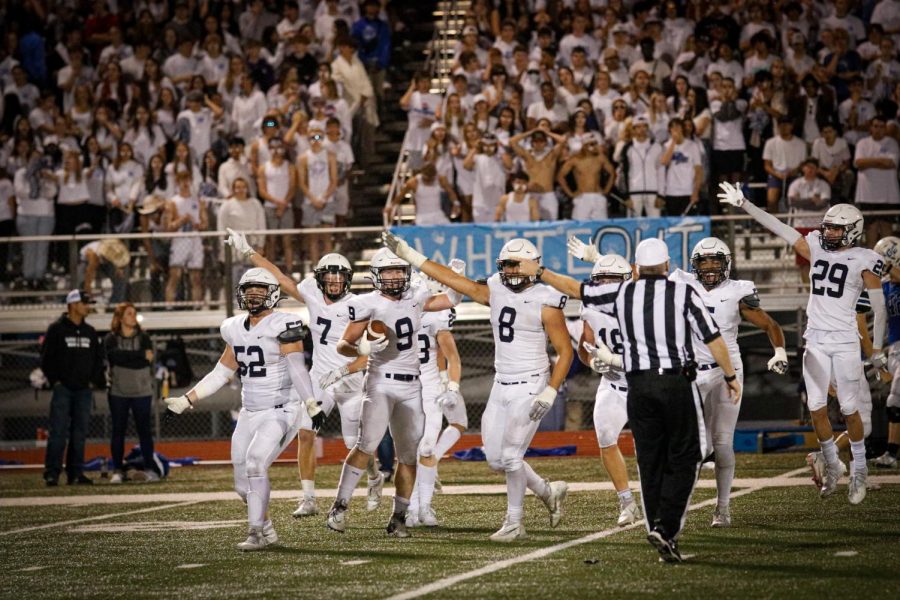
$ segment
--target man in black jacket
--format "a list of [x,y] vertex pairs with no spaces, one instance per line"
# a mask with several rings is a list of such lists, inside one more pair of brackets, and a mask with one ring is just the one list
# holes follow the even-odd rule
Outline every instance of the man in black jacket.
[[68,450],[66,454],[66,468],[68,484],[93,484],[83,473],[85,443],[93,400],[91,384],[98,390],[106,387],[105,369],[100,342],[95,329],[84,321],[94,302],[86,291],[73,290],[66,295],[67,311],[48,328],[42,347],[41,367],[53,390],[51,399],[49,437],[45,459],[44,480],[48,486],[56,486],[62,469],[64,452],[68,440]]

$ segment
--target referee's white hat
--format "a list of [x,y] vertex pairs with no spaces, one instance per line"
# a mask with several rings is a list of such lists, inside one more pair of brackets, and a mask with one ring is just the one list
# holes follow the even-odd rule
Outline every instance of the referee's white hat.
[[635,254],[635,264],[638,266],[654,266],[663,264],[670,260],[667,244],[658,238],[652,238],[641,241],[638,245]]

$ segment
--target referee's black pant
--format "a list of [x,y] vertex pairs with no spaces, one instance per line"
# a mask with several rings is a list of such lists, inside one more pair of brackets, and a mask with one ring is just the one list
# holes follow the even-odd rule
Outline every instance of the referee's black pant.
[[628,373],[627,414],[635,445],[644,511],[649,529],[658,528],[667,539],[674,539],[682,528],[688,505],[698,475],[701,459],[702,405],[697,387],[681,374],[659,374],[654,370]]

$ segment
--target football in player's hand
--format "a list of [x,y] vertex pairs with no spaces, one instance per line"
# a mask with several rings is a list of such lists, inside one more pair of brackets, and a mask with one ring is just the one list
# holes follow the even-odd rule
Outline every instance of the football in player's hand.
[[387,335],[388,329],[384,322],[377,320],[371,320],[367,328],[367,339],[371,341],[382,338]]

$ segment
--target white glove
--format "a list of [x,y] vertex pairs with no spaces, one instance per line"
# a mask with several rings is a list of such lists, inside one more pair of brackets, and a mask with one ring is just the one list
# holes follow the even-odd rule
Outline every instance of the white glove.
[[324,374],[320,379],[319,384],[322,390],[324,390],[333,385],[345,377],[350,374],[348,364]]
[[463,398],[459,391],[459,383],[452,381],[448,383],[448,389],[438,397],[438,404],[442,411],[450,410],[456,407],[458,403],[463,402]]
[[529,414],[529,418],[533,421],[539,421],[545,416],[552,406],[557,395],[557,390],[548,386],[533,398]]
[[872,366],[879,371],[884,370],[887,366],[887,356],[885,352],[880,348],[876,348],[873,354],[870,359]]
[[593,264],[601,257],[599,250],[592,244],[586,244],[574,236],[573,236],[568,239],[567,244],[568,253],[574,257]]
[[241,232],[237,232],[230,228],[225,228],[229,235],[225,243],[232,246],[236,252],[246,259],[256,253],[247,240],[245,235]]
[[454,272],[459,275],[465,274],[466,263],[463,259],[454,258],[448,263],[448,267]]
[[732,205],[736,207],[741,207],[745,199],[742,190],[740,181],[733,184],[726,182],[721,182],[719,186],[722,192],[716,195],[721,203]]
[[418,269],[426,262],[427,258],[423,255],[409,246],[409,244],[401,238],[389,232],[386,231],[382,233],[382,240],[385,246],[401,259],[409,263],[413,266]]
[[164,399],[167,409],[173,413],[178,414],[182,414],[185,410],[193,408],[193,405],[186,395],[174,397],[168,397]]
[[320,403],[315,398],[311,397],[306,399],[304,404],[308,414],[312,421],[312,426],[315,431],[318,431],[324,424],[326,417],[325,413],[321,408]]
[[784,347],[779,347],[775,349],[774,355],[767,363],[768,370],[780,375],[784,375],[787,371],[788,367],[788,359]]
[[595,360],[610,367],[622,368],[623,364],[622,357],[611,350],[600,340],[596,340],[596,347],[587,342],[583,342],[583,347],[591,357],[593,363]]
[[377,353],[385,349],[389,342],[387,336],[383,335],[371,341],[369,341],[366,334],[363,334],[358,343],[357,347],[357,351],[360,356],[369,356]]

